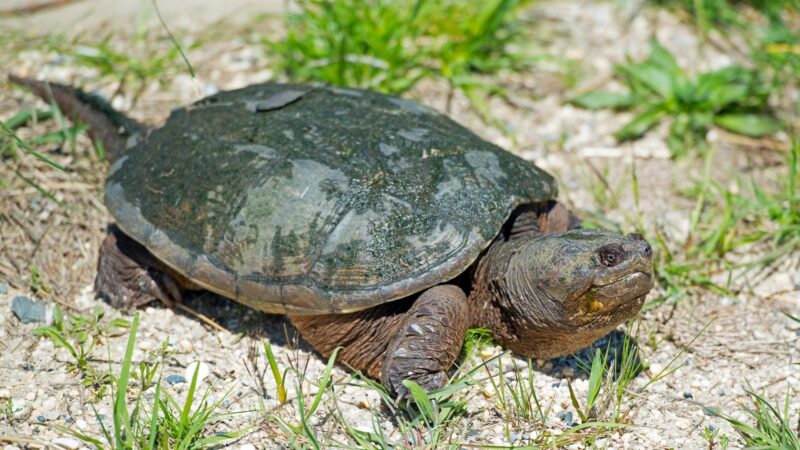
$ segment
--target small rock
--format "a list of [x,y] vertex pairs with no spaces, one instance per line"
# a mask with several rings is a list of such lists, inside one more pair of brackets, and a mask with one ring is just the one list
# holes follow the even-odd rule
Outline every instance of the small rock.
[[359,399],[357,406],[361,409],[365,409],[363,410],[369,409],[369,404],[367,400],[362,398],[363,399]]
[[184,376],[186,380],[190,380],[194,375],[196,369],[197,371],[197,382],[198,384],[202,381],[209,375],[210,371],[208,367],[205,363],[201,362],[195,362],[188,365],[185,370]]
[[494,349],[493,347],[485,347],[480,350],[480,354],[484,359],[488,359],[492,358],[495,354]]
[[11,394],[9,390],[7,389],[0,389],[0,400],[5,400],[9,398],[11,398]]
[[80,448],[80,442],[74,439],[70,438],[57,438],[52,441],[52,444],[58,447],[69,450],[75,450]]
[[46,412],[51,410],[55,410],[57,408],[58,404],[57,400],[53,397],[49,397],[43,401],[42,406],[41,404],[41,409]]
[[574,376],[574,369],[570,367],[565,367],[567,368],[562,369],[561,376],[566,378],[570,378]]
[[191,341],[184,339],[185,340],[181,340],[178,344],[179,351],[182,353],[190,353],[194,351],[194,347]]
[[180,375],[168,375],[166,379],[167,383],[174,385],[175,384],[186,383],[186,378]]
[[37,421],[41,423],[47,422],[46,421],[46,419],[44,415],[40,415],[37,417]]
[[240,445],[239,450],[256,450],[256,447],[252,444],[245,444],[241,446]]
[[29,403],[23,400],[12,400],[13,406],[13,415],[16,420],[24,421],[29,419],[34,411],[33,406]]
[[557,414],[557,417],[565,422],[568,427],[572,427],[574,422],[573,421],[573,415],[571,411],[561,411],[561,412]]
[[11,307],[12,311],[22,323],[47,322],[47,308],[45,304],[40,302],[35,301],[26,296],[17,296],[13,298]]
[[7,445],[3,447],[3,450],[21,450],[20,447],[19,447],[12,445]]
[[4,283],[0,283],[0,295],[4,295],[8,293],[8,285]]
[[693,395],[691,391],[684,391],[683,394],[683,398],[688,399],[693,399]]
[[85,420],[81,419],[77,419],[75,424],[77,428],[83,431],[87,430],[88,428],[88,424]]

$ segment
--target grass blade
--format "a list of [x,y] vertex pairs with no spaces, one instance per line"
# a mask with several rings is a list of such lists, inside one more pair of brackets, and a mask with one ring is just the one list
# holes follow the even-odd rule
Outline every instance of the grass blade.
[[126,400],[129,376],[139,319],[138,311],[134,316],[131,326],[125,355],[122,363],[122,367],[119,379],[117,380],[116,393],[116,399],[113,416],[116,448],[122,449],[127,447],[126,443],[121,439],[125,432],[130,432],[131,428]]
[[772,117],[766,115],[750,114],[726,114],[714,116],[713,123],[720,127],[735,133],[757,138],[773,134],[781,130],[782,126],[780,121]]
[[280,403],[285,405],[287,397],[285,386],[285,377],[281,376],[281,374],[269,342],[264,342],[264,350],[273,376],[276,382],[277,388],[277,396]]
[[402,383],[408,390],[421,412],[429,423],[434,423],[435,416],[433,404],[427,393],[415,382],[411,380],[403,380]]

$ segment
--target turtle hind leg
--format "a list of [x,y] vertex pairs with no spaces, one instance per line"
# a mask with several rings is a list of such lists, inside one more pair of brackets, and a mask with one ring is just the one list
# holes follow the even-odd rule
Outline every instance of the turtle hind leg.
[[182,287],[179,279],[175,276],[145,248],[112,225],[107,236],[101,246],[98,261],[98,271],[95,280],[95,290],[98,295],[108,301],[113,307],[121,309],[134,309],[158,299],[170,307],[182,300]]

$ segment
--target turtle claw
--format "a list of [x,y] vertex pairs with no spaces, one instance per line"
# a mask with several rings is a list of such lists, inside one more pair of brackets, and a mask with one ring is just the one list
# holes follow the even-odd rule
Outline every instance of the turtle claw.
[[[448,376],[445,372],[441,371],[439,372],[422,374],[422,375],[415,377],[408,377],[403,380],[413,381],[425,391],[429,393],[440,389],[446,386],[449,380]],[[394,394],[398,400],[403,400],[411,397],[410,393],[407,387],[401,381],[397,384],[392,384],[392,394]]]

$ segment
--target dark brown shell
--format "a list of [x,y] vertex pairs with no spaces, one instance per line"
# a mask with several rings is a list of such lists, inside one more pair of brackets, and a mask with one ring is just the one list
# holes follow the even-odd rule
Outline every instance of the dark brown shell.
[[518,204],[555,198],[557,186],[549,173],[483,140],[445,116],[413,102],[368,91],[280,84],[263,84],[214,95],[173,113],[163,127],[151,132],[112,166],[106,187],[106,205],[122,229],[168,265],[204,287],[266,312],[322,313],[354,311],[403,297],[449,279],[464,271],[496,235],[511,212]]

